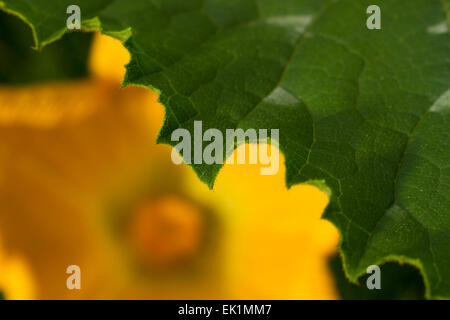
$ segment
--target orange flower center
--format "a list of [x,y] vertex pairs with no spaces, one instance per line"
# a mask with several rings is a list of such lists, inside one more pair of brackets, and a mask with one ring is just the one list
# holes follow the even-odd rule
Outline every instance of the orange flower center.
[[188,201],[175,196],[168,196],[146,202],[136,209],[130,224],[129,234],[131,238],[131,242],[136,251],[138,256],[145,265],[152,267],[165,267],[178,264],[187,260],[198,252],[200,248],[203,236],[203,218],[201,210],[196,206]]

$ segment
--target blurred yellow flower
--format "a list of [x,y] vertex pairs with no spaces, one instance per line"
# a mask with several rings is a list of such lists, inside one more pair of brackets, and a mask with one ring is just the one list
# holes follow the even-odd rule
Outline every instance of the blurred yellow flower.
[[[336,250],[338,235],[334,226],[319,218],[329,199],[315,187],[303,185],[286,190],[284,183],[284,166],[276,176],[260,176],[258,165],[226,165],[220,173],[213,191],[208,190],[186,165],[176,166],[171,162],[170,147],[153,143],[163,120],[163,107],[158,103],[156,94],[146,89],[133,87],[121,89],[119,84],[124,72],[123,66],[130,57],[119,42],[104,36],[96,35],[91,62],[92,80],[18,88],[0,88],[0,232],[6,248],[26,258],[34,276],[37,298],[86,299],[202,298],[255,299],[336,299],[333,281],[327,267],[326,258]],[[81,290],[67,290],[65,269],[72,264],[80,266],[82,279]],[[10,277],[19,287],[22,281]]]

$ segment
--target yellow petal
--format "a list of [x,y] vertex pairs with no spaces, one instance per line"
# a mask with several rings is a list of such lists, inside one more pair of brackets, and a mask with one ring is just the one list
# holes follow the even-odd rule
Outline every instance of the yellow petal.
[[[219,175],[213,191],[199,185],[197,176],[190,172],[187,189],[196,192],[197,197],[213,202],[215,206],[222,208],[221,215],[227,229],[225,242],[227,279],[230,294],[233,298],[244,299],[337,299],[330,273],[327,266],[327,258],[336,251],[339,236],[336,228],[327,221],[319,219],[328,201],[328,197],[316,187],[304,185],[295,186],[288,190],[285,185],[285,169],[282,164],[278,173],[272,176],[261,176],[260,171],[261,165],[246,165],[226,164]],[[256,149],[255,145],[246,145],[239,148]],[[284,160],[281,155],[280,164]]]
[[107,79],[114,82],[121,83],[125,74],[125,65],[129,62],[130,58],[129,52],[124,47],[121,41],[108,36],[106,36],[96,33],[91,51],[90,61],[89,63],[91,72],[95,78],[96,77],[103,79]]
[[36,298],[34,280],[29,266],[22,257],[7,255],[3,250],[0,242],[0,291],[4,296],[5,299],[12,300],[28,300]]
[[87,116],[97,109],[105,107],[110,105],[112,97],[109,96],[111,84],[103,82],[91,81],[73,81],[75,82],[60,83],[20,87],[0,86],[0,125],[6,126],[15,125],[20,125],[45,128],[51,127],[64,122],[75,122]]

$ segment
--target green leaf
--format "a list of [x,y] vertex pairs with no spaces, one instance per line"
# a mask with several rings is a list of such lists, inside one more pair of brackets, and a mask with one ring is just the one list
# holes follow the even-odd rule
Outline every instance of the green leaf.
[[92,34],[84,33],[73,33],[65,35],[63,39],[45,48],[40,52],[32,49],[33,41],[29,28],[21,21],[3,12],[0,12],[0,84],[23,84],[35,82],[50,81],[86,77],[88,74],[87,62],[92,38]]
[[[411,263],[418,267],[424,278],[427,297],[450,298],[450,218],[448,214],[450,181],[450,71],[449,0],[132,0],[2,0],[0,8],[21,17],[32,27],[38,49],[57,39],[66,31],[66,6],[77,3],[82,9],[83,29],[97,30],[122,40],[132,55],[124,82],[159,90],[161,103],[166,106],[166,119],[157,141],[173,145],[169,138],[174,129],[181,127],[192,130],[194,120],[203,120],[203,129],[249,128],[280,129],[279,148],[285,154],[288,186],[308,181],[324,181],[331,194],[324,217],[334,223],[341,233],[341,251],[347,276],[355,282],[369,265],[391,260]],[[211,187],[220,169],[220,165],[193,165],[198,177]],[[366,29],[367,7],[375,4],[381,7],[381,30]]]
[[367,280],[370,275],[366,274],[359,279],[359,284],[350,283],[346,278],[339,255],[332,257],[329,261],[329,266],[333,274],[333,278],[335,282],[340,298],[347,300],[424,300],[425,289],[423,281],[419,271],[414,267],[407,265],[401,265],[391,262],[380,266],[381,278],[380,276],[381,289],[368,289],[366,284]]

